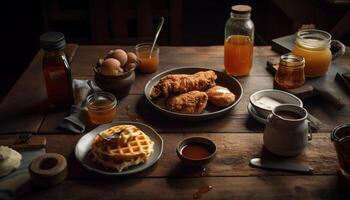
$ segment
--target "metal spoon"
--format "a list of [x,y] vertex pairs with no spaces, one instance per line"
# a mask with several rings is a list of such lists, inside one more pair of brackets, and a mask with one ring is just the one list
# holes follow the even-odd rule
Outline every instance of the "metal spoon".
[[164,17],[160,17],[160,22],[159,22],[157,27],[155,36],[153,42],[150,52],[149,58],[151,58],[152,53],[154,49],[154,47],[158,38],[160,32],[164,23]]
[[104,136],[100,134],[99,135],[103,140],[110,141],[113,139],[121,139],[122,137],[121,133],[128,128],[123,128],[125,129],[122,129],[119,131],[113,133],[113,134],[106,136]]

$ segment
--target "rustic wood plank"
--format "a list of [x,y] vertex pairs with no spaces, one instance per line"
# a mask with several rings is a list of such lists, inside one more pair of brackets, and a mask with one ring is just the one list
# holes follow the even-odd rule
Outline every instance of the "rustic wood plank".
[[[255,121],[252,117],[249,116],[247,109],[250,94],[256,91],[254,88],[254,81],[245,88],[249,89],[244,95],[242,100],[229,114],[213,120],[201,122],[186,122],[172,119],[165,116],[153,109],[146,101],[145,97],[142,95],[130,95],[118,102],[117,109],[117,115],[115,120],[122,120],[133,121],[136,117],[137,120],[148,124],[154,127],[158,132],[172,132],[176,131],[199,132],[203,131],[210,132],[263,132],[264,126]],[[347,107],[340,111],[326,104],[318,99],[310,99],[304,102],[304,107],[313,115],[323,122],[322,123],[319,132],[329,132],[337,125],[343,123],[347,123],[350,116],[350,107]],[[52,113],[47,114],[39,131],[41,133],[59,133],[62,131],[57,129],[57,128],[68,111],[62,111],[64,112]],[[262,84],[258,84],[256,87],[262,86],[266,83],[271,84],[263,79]],[[182,124],[183,126],[178,127],[178,124]],[[260,80],[261,77],[254,77]],[[320,109],[321,106],[324,109]]]
[[52,199],[52,198],[72,200],[75,199],[193,199],[193,194],[197,192],[199,188],[210,185],[213,188],[208,192],[203,194],[201,199],[261,199],[259,200],[269,199],[349,199],[350,193],[350,185],[342,177],[336,176],[275,176],[269,177],[226,177],[182,179],[174,178],[146,179],[132,178],[133,179],[111,178],[105,178],[99,181],[84,180],[82,181],[66,181],[54,188],[46,190],[37,190],[25,196],[24,199]]
[[[23,132],[37,132],[44,117],[46,106],[46,93],[42,71],[42,58],[43,52],[39,51],[34,58],[28,67],[21,76],[21,78],[17,81],[3,101],[0,106],[0,118],[1,124],[0,129],[0,133]],[[67,44],[66,52],[70,60],[72,60],[78,47],[76,44]]]
[[[162,133],[161,135],[164,141],[164,149],[163,154],[158,163],[149,169],[136,175],[138,177],[200,177],[202,172],[200,168],[189,168],[184,166],[177,157],[175,150],[178,143],[183,139],[190,136],[202,136],[210,138],[216,143],[218,149],[217,154],[213,161],[208,164],[206,168],[206,176],[217,176],[221,177],[228,176],[256,176],[279,175],[296,175],[296,173],[264,170],[250,167],[248,162],[251,158],[263,156],[264,157],[273,156],[263,148],[262,134],[254,133],[256,134],[229,133],[231,134],[213,133],[199,133],[195,134],[178,132],[173,133]],[[297,157],[287,159],[293,162],[307,164],[314,168],[314,174],[321,175],[335,175],[339,167],[333,145],[329,137],[329,133],[315,134],[313,139],[308,145],[304,153]],[[69,179],[99,178],[96,174],[88,171],[77,162],[74,155],[74,148],[81,135],[40,135],[46,137],[47,140],[46,151],[59,153],[63,155],[68,159],[69,171]]]

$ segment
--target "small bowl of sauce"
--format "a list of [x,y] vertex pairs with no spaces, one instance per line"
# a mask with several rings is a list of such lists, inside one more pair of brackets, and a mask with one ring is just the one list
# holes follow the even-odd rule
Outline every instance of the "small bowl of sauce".
[[214,142],[208,138],[202,137],[190,137],[181,141],[177,146],[176,151],[178,156],[183,163],[187,165],[194,166],[203,166],[205,165],[212,160],[212,159],[216,154],[217,148]]

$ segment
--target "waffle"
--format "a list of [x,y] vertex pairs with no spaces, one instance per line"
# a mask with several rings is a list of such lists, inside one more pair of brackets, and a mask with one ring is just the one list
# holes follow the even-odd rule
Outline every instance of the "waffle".
[[[118,125],[120,126],[115,126],[103,131],[96,136],[92,144],[92,150],[93,160],[101,165],[106,168],[119,171],[120,172],[126,169],[131,166],[146,162],[150,156],[153,152],[153,145],[154,143],[146,134],[136,127],[131,125]],[[112,139],[108,141],[103,139],[101,136],[107,137],[112,135],[116,132],[120,132],[121,137]]]

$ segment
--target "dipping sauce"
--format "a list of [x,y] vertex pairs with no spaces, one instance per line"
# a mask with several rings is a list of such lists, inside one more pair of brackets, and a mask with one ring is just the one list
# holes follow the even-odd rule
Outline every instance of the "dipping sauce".
[[300,115],[294,112],[290,111],[277,111],[275,114],[286,119],[298,119],[302,118]]
[[205,158],[209,156],[213,153],[208,145],[201,143],[190,143],[186,145],[181,149],[181,153],[184,157],[195,160],[199,160]]
[[114,119],[116,115],[116,108],[117,102],[115,97],[113,94],[106,92],[97,92],[92,94],[87,97],[87,104],[88,114],[91,122],[95,124],[102,124],[111,122]]
[[136,50],[136,54],[140,62],[139,67],[138,65],[138,70],[143,73],[152,73],[157,71],[159,66],[159,49],[158,45],[155,45],[151,55],[150,56],[151,47],[152,49],[152,44],[150,43],[143,43],[136,45],[135,52]]

